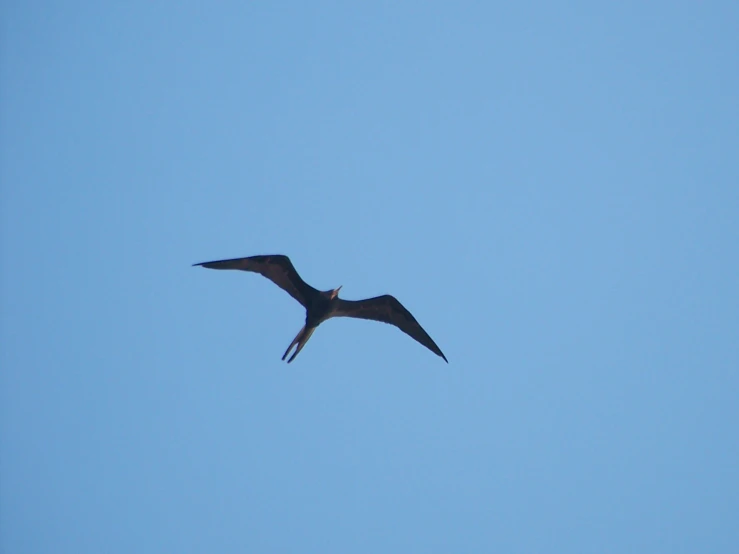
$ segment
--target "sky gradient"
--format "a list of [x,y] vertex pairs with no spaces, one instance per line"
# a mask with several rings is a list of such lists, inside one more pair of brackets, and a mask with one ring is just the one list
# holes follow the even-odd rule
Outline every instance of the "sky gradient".
[[[134,2],[4,2],[0,62],[0,550],[4,553],[278,552],[734,553],[739,543],[739,76],[739,4],[732,2],[511,3],[451,2]],[[390,292],[412,312],[448,357],[449,365],[389,325],[348,319],[329,320],[289,367],[279,357],[303,324],[304,309],[260,275],[192,268],[194,262],[269,253],[286,253],[309,284],[324,290],[342,285],[341,296],[352,300]]]

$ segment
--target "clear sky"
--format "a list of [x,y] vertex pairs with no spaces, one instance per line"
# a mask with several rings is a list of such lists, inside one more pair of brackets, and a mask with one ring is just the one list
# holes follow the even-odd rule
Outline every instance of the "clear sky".
[[[3,2],[0,57],[0,122],[2,318],[0,389],[0,550],[4,553],[277,553],[736,553],[739,534],[739,2],[131,2]],[[268,253],[287,253],[308,283],[356,299],[391,292],[413,313],[449,358],[449,366],[398,330],[380,323],[343,319],[326,322],[289,367],[279,358],[304,321],[303,308],[260,275],[193,268],[195,262]]]

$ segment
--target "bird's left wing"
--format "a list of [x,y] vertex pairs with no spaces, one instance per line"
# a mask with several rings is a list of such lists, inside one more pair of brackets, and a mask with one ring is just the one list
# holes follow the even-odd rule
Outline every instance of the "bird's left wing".
[[385,295],[357,301],[351,301],[340,299],[336,299],[337,304],[333,311],[333,316],[340,316],[372,320],[390,324],[395,326],[414,339],[448,362],[441,350],[412,315],[397,299],[390,295]]

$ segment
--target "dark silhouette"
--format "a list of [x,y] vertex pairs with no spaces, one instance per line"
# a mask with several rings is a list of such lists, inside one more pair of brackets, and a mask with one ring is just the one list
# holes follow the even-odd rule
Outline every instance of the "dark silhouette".
[[333,317],[351,317],[378,321],[394,325],[449,363],[443,353],[408,310],[393,296],[385,295],[358,301],[349,301],[338,298],[338,293],[341,287],[327,291],[320,291],[305,283],[299,275],[288,257],[283,255],[260,255],[249,257],[193,264],[212,269],[231,269],[256,272],[271,280],[306,308],[306,322],[282,357],[284,361],[292,348],[297,345],[296,349],[288,361],[289,364],[302,349],[317,327],[324,321]]

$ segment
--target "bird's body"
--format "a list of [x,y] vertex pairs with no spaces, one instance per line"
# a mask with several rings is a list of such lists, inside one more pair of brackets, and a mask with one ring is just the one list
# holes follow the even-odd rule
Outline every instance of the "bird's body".
[[331,317],[351,317],[379,321],[394,325],[439,356],[448,361],[439,348],[410,313],[394,297],[387,295],[356,301],[349,301],[338,298],[338,293],[341,287],[326,291],[317,290],[303,281],[286,255],[260,255],[249,257],[194,264],[194,265],[214,269],[234,269],[259,273],[271,280],[304,306],[306,310],[305,324],[288,348],[282,358],[284,360],[294,345],[296,349],[289,359],[288,364],[295,358],[318,326]]

